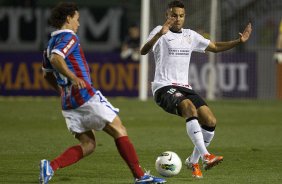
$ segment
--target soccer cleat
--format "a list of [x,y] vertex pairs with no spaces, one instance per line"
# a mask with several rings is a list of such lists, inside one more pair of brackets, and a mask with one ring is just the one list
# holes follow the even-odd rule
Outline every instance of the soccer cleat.
[[44,159],[45,160],[41,160],[40,164],[40,168],[39,183],[42,184],[48,184],[48,181],[51,180],[51,179],[54,174],[54,172],[51,166],[49,161]]
[[188,157],[185,161],[185,166],[186,164],[187,168],[192,170],[192,177],[199,179],[203,178],[202,171],[201,173],[200,167],[198,163],[194,164],[191,162],[190,161],[190,157]]
[[203,163],[203,168],[206,170],[208,170],[215,166],[223,161],[223,157],[222,156],[218,156],[211,154],[206,154],[205,156],[204,154]]
[[145,176],[143,176],[139,179],[135,179],[135,184],[159,184],[166,183],[166,180],[162,178],[160,178],[150,175],[150,171],[147,172],[143,175]]

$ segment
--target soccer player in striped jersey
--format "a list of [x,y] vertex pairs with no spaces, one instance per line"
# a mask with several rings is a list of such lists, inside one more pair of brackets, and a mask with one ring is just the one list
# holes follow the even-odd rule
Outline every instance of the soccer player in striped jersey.
[[240,35],[238,39],[225,42],[214,42],[209,40],[192,30],[183,28],[185,17],[185,8],[183,2],[176,0],[169,3],[166,13],[166,22],[161,26],[155,27],[151,32],[146,42],[141,49],[141,54],[144,55],[152,50],[155,61],[155,76],[152,85],[152,89],[156,103],[167,112],[181,116],[186,119],[186,130],[195,147],[191,155],[187,158],[185,163],[187,167],[192,169],[192,176],[198,178],[203,178],[198,162],[201,156],[203,163],[203,169],[208,170],[222,161],[224,157],[214,155],[208,152],[207,147],[213,139],[216,125],[216,118],[206,103],[192,88],[188,80],[189,65],[192,52],[203,52],[207,51],[214,52],[221,52],[232,48],[247,41],[251,34],[252,29],[250,23]]
[[61,94],[62,112],[69,130],[80,143],[67,149],[60,155],[51,161],[44,159],[40,161],[40,171],[39,182],[43,184],[47,184],[57,170],[71,165],[77,162],[83,158],[91,154],[95,149],[96,143],[94,131],[102,130],[111,136],[114,140],[117,148],[121,156],[125,161],[129,167],[133,175],[135,184],[160,183],[166,183],[164,179],[152,176],[148,173],[144,173],[139,163],[138,158],[133,145],[128,137],[126,129],[123,125],[118,115],[119,110],[111,105],[99,90],[95,89],[92,85],[89,68],[78,38],[76,34],[79,26],[79,14],[78,7],[73,3],[60,3],[52,10],[49,23],[58,30],[52,32],[47,48],[44,52],[43,66],[44,76],[51,86]]

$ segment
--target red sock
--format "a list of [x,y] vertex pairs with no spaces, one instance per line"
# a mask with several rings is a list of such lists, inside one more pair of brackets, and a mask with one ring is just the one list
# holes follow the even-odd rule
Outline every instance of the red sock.
[[73,164],[80,160],[82,157],[83,159],[83,151],[80,145],[77,145],[69,148],[62,154],[53,160],[52,160],[50,164],[52,168],[54,171],[60,168],[62,168]]
[[133,146],[128,137],[129,136],[122,136],[124,137],[120,137],[115,140],[117,148],[120,154],[125,161],[129,167],[132,173],[135,178],[141,178],[144,174],[144,173],[139,164],[138,158],[135,150]]

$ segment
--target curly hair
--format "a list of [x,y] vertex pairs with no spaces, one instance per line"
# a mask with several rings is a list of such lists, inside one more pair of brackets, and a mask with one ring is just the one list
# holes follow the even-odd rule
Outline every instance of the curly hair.
[[175,0],[171,2],[168,4],[168,9],[170,9],[176,7],[181,8],[185,8],[184,3],[182,1],[178,0]]
[[75,3],[69,2],[61,2],[51,10],[51,15],[48,21],[49,25],[55,28],[60,29],[64,24],[66,22],[67,16],[71,16],[72,18],[75,14],[75,11],[78,11],[78,7]]

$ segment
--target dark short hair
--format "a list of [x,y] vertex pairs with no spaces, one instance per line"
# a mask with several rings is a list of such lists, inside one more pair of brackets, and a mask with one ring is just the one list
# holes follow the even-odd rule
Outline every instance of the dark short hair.
[[75,15],[75,11],[78,11],[78,7],[75,3],[69,2],[61,2],[51,10],[51,15],[48,21],[49,25],[55,28],[60,29],[66,21],[68,15],[72,17]]
[[185,8],[184,3],[182,1],[178,0],[173,0],[175,1],[171,1],[168,5],[168,9],[170,9],[176,7],[181,8]]

